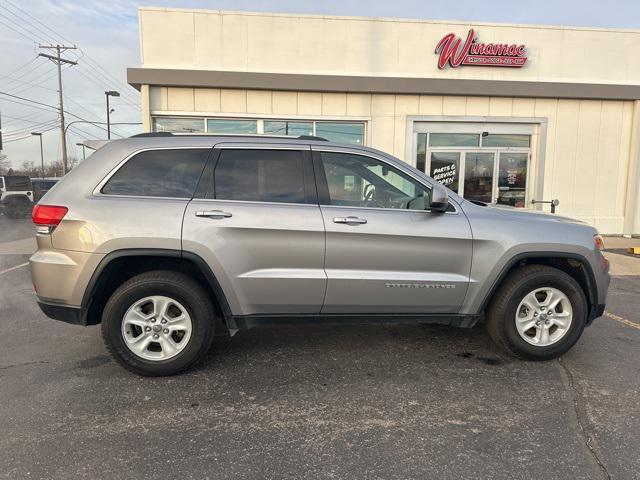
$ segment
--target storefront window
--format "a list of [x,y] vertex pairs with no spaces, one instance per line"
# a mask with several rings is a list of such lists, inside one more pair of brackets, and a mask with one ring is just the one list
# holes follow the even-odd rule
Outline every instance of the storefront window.
[[430,175],[433,179],[449,188],[457,193],[458,191],[459,176],[460,156],[460,152],[432,152],[431,157],[431,164]]
[[364,124],[359,122],[357,123],[335,122],[324,122],[318,121],[316,124],[316,136],[324,138],[330,141],[342,143],[355,144],[364,144]]
[[257,120],[229,119],[207,119],[207,132],[217,134],[257,134]]
[[306,135],[315,135],[334,142],[361,145],[365,144],[365,122],[342,122],[306,120],[250,119],[195,118],[165,117],[153,117],[153,131],[160,132],[185,133],[208,133],[223,135],[253,135],[257,134],[291,136],[296,137]]
[[161,117],[157,117],[153,119],[153,130],[156,132],[189,133],[204,133],[204,118],[183,118]]
[[417,144],[416,163],[416,167],[419,171],[424,172],[426,171],[426,141],[427,133],[417,133]]
[[475,147],[479,146],[479,140],[480,136],[479,134],[449,133],[431,133],[429,136],[429,146],[434,147],[446,147],[450,146],[463,147]]
[[530,145],[530,135],[506,134],[488,134],[482,138],[482,147],[513,147],[528,148]]
[[280,135],[293,136],[295,137],[303,135],[313,135],[313,122],[307,122],[279,121],[273,120],[264,120],[264,134],[269,135]]

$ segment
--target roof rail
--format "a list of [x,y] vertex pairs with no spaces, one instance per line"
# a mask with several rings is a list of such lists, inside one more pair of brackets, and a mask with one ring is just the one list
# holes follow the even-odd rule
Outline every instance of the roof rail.
[[311,135],[301,135],[296,138],[303,140],[307,140],[324,141],[328,141],[327,139],[322,137]]
[[147,133],[141,133],[133,135],[128,138],[135,138],[154,137],[164,137],[173,136],[173,133],[169,132],[151,132]]
[[[137,138],[160,137],[165,137],[174,136],[174,133],[170,132],[150,132],[146,133],[141,133],[133,135],[129,138]],[[302,140],[319,141],[328,141],[327,139],[322,137],[310,135],[301,135],[295,138]],[[281,138],[287,136],[280,136],[272,135],[274,136],[254,135],[236,135],[239,136],[255,136],[264,137]],[[224,135],[217,135],[202,133],[201,136],[226,136]],[[229,136],[237,136],[235,135],[226,135]]]

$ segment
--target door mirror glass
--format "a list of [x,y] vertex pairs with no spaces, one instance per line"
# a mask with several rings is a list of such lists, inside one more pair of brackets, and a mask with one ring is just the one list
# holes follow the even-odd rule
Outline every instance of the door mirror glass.
[[447,189],[442,185],[438,183],[434,183],[432,189],[430,202],[429,207],[430,210],[435,213],[440,213],[444,212],[448,209],[448,205],[449,201]]

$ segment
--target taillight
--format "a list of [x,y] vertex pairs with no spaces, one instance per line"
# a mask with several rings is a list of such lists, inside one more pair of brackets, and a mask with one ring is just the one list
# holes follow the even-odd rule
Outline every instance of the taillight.
[[598,250],[603,251],[604,249],[604,241],[602,237],[598,234],[597,234],[593,236],[594,240],[594,247]]
[[59,224],[68,211],[68,207],[47,205],[36,205],[32,212],[32,219],[35,225],[40,226],[54,227]]

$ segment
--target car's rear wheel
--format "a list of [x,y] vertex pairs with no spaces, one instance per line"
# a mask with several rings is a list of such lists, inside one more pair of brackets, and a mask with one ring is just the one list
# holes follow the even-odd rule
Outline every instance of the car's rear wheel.
[[584,292],[575,279],[559,269],[540,265],[532,265],[522,267],[509,275],[504,281],[495,296],[488,310],[486,326],[489,334],[496,343],[515,356],[531,360],[545,360],[558,357],[570,349],[580,337],[587,320],[588,307]]
[[109,351],[120,364],[134,373],[150,376],[172,375],[190,368],[204,357],[210,347],[214,332],[215,315],[213,306],[205,290],[194,280],[182,274],[169,271],[153,271],[138,275],[127,281],[115,291],[106,304],[102,318],[103,337]]
[[12,198],[7,200],[5,208],[6,215],[10,218],[15,219],[19,219],[28,217],[30,213],[31,209],[31,205],[29,201],[25,199],[14,199]]

